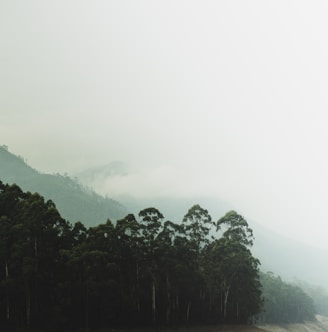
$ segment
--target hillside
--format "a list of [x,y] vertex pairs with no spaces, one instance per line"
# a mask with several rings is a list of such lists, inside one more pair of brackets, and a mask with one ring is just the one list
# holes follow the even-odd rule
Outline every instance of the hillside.
[[[254,232],[255,239],[252,251],[254,255],[261,261],[261,267],[263,271],[272,271],[287,281],[304,280],[313,285],[320,285],[328,289],[328,270],[326,267],[328,264],[328,254],[327,250],[321,248],[317,248],[303,242],[288,237],[282,228],[280,233],[275,232],[265,226],[261,220],[249,220],[249,216],[245,216]],[[76,175],[84,185],[90,186],[100,193],[106,194],[106,188],[116,198],[126,206],[129,212],[136,214],[142,209],[149,206],[153,206],[160,210],[164,215],[166,219],[178,222],[181,221],[186,212],[192,205],[197,203],[208,210],[214,220],[217,220],[230,210],[238,210],[239,207],[234,205],[234,202],[228,202],[216,197],[184,197],[152,195],[148,197],[144,197],[129,195],[116,195],[114,188],[120,185],[133,188],[135,179],[139,175],[130,171],[128,166],[121,162],[114,162],[109,164],[89,169]]]
[[122,217],[126,214],[126,210],[124,206],[114,200],[100,196],[90,189],[80,184],[75,180],[65,175],[55,174],[44,174],[39,172],[31,167],[20,157],[9,152],[7,146],[0,146],[0,181],[11,184],[15,183],[21,187],[24,191],[38,192],[46,198],[54,201],[59,211],[64,218],[72,222],[81,221],[88,226],[97,225],[104,222],[108,219],[115,220]]

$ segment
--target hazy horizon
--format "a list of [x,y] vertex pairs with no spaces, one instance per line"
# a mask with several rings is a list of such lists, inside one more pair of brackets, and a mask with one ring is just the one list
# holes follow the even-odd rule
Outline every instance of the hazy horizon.
[[259,0],[249,2],[241,1],[69,1],[46,2],[33,0],[27,1],[3,1],[0,5],[0,34],[2,42],[0,57],[0,141],[13,153],[23,156],[31,166],[43,172],[71,174],[116,160],[123,161],[130,167],[128,176],[116,176],[108,182],[108,196],[127,194],[138,197],[164,196],[179,197],[205,196],[225,201],[239,209],[244,216],[280,233],[306,243],[328,249],[327,235],[326,190],[328,183],[328,161],[325,150],[328,139],[326,125],[328,101],[326,97],[328,70],[326,38],[328,6],[325,2],[289,1],[264,2]]

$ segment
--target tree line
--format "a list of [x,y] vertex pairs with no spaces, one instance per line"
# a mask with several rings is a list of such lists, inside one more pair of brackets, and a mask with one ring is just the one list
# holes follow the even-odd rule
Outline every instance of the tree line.
[[297,286],[303,290],[313,301],[316,313],[323,316],[328,316],[328,296],[327,289],[321,286],[318,286],[312,285],[304,281],[296,280],[294,282],[296,286]]
[[311,321],[315,319],[315,314],[317,311],[313,299],[308,295],[305,292],[302,288],[294,284],[290,284],[283,281],[281,277],[277,276],[271,272],[264,273],[260,272],[260,279],[262,286],[262,296],[264,300],[262,312],[257,317],[259,322],[276,324],[279,323],[283,324],[304,322],[305,321]]
[[216,323],[247,323],[252,321],[260,311],[263,303],[259,271],[260,262],[249,251],[254,239],[252,231],[245,219],[235,211],[231,211],[217,221],[213,221],[207,210],[198,205],[191,207],[180,223],[169,221],[155,208],[145,208],[137,216],[130,214],[114,223],[110,220],[96,226],[87,228],[80,222],[72,223],[62,218],[51,200],[47,201],[37,193],[24,192],[16,185],[3,184],[0,180],[0,327],[10,329],[83,329],[111,327]]

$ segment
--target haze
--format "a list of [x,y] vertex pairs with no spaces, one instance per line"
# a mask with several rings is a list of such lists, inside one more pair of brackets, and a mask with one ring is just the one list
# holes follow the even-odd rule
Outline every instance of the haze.
[[328,26],[328,5],[323,1],[99,1],[11,1],[0,2],[0,35],[1,41],[0,64],[0,144],[8,144],[9,150],[26,158],[29,164],[43,172],[74,174],[85,169],[119,160],[129,164],[130,175],[115,178],[98,190],[113,197],[124,194],[140,197],[208,197],[228,202],[247,218],[289,237],[327,249],[327,190],[328,186],[327,129],[328,50],[326,45]]

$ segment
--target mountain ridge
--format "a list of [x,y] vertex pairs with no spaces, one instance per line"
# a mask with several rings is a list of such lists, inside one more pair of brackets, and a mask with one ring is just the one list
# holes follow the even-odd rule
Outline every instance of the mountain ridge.
[[126,208],[120,203],[110,198],[101,196],[90,188],[83,185],[74,179],[66,175],[41,173],[27,164],[23,158],[14,154],[9,151],[7,146],[3,145],[0,148],[0,182],[11,184],[15,183],[25,191],[38,192],[46,198],[53,200],[57,208],[63,217],[71,222],[81,221],[87,226],[94,226],[104,222],[108,219],[116,220],[125,216],[126,212]]
[[[151,206],[158,208],[166,218],[177,221],[182,220],[183,215],[192,205],[197,203],[208,210],[215,219],[234,207],[219,201],[210,201],[198,198],[180,199],[169,198],[165,199],[156,198],[140,200],[136,198],[124,199],[118,201],[104,197],[94,191],[86,183],[82,186],[79,181],[66,175],[41,173],[27,164],[24,159],[9,152],[7,146],[0,146],[0,181],[11,184],[16,183],[25,191],[38,192],[46,198],[53,200],[62,216],[71,222],[80,221],[87,226],[95,226],[105,222],[108,218],[114,221],[124,217],[129,213],[137,214],[141,209]],[[304,279],[314,285],[320,285],[327,288],[328,272],[325,266],[328,262],[327,250],[321,250],[302,244],[273,232],[258,223],[249,220],[249,224],[255,235],[255,240],[252,251],[261,262],[264,269],[273,271],[289,281],[297,279]]]
[[[328,250],[315,247],[307,243],[300,242],[296,239],[289,238],[283,231],[279,233],[268,228],[262,224],[245,216],[254,233],[255,239],[252,249],[253,254],[261,261],[263,271],[272,271],[288,282],[293,282],[301,280],[305,280],[314,286],[319,285],[328,289],[328,271],[325,267],[328,263]],[[147,198],[140,198],[128,195],[122,196],[114,196],[127,207],[130,213],[136,214],[145,207],[154,206],[164,215],[165,219],[172,220],[177,222],[181,221],[184,215],[192,205],[197,204],[208,210],[215,221],[230,210],[235,210],[243,214],[238,208],[232,204],[213,197],[180,197],[150,196]],[[126,185],[129,174],[123,175],[111,174],[106,178],[103,173],[104,165],[98,168],[93,168],[92,179],[89,183],[86,178],[81,178],[82,183],[92,186],[97,190],[97,179],[101,178],[103,184],[114,178],[123,180]],[[97,175],[97,169],[101,170],[101,174]]]

